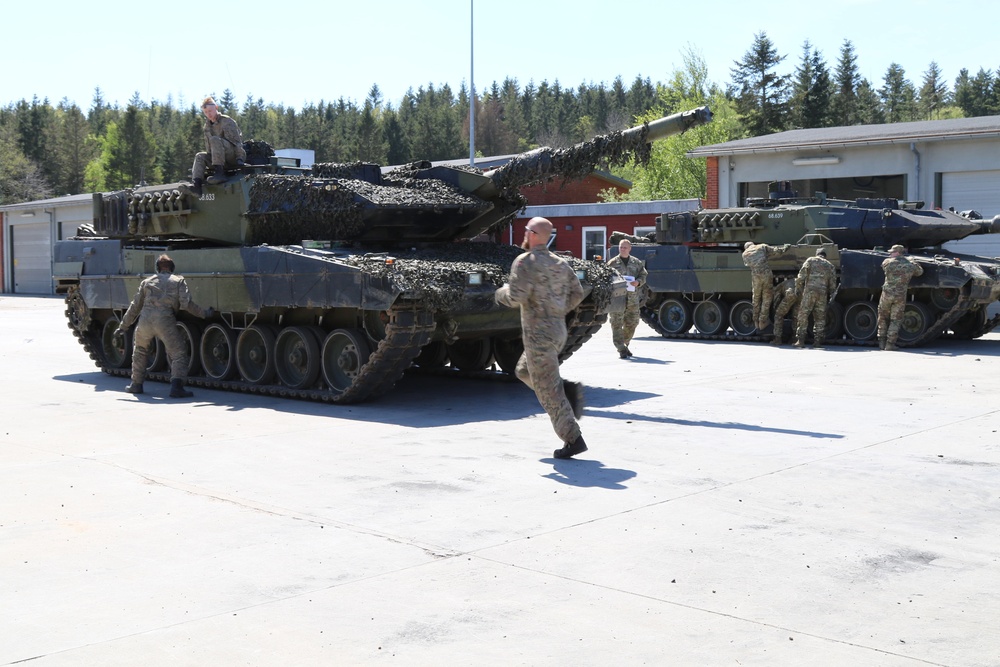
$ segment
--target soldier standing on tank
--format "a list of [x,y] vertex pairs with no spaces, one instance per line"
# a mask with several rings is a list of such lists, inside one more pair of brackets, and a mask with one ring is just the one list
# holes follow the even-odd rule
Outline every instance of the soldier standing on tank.
[[565,445],[553,453],[556,458],[569,458],[587,450],[577,419],[582,415],[582,389],[579,383],[563,382],[559,372],[559,355],[567,340],[566,315],[583,300],[583,291],[578,278],[568,263],[546,249],[552,230],[551,221],[536,216],[528,222],[522,247],[528,251],[515,258],[511,269],[509,283],[499,288],[494,296],[499,304],[520,308],[524,351],[517,363],[515,373],[518,378],[534,390],[540,403],[550,417],[554,429]]
[[744,246],[742,257],[745,265],[751,269],[752,302],[754,321],[758,331],[762,331],[768,326],[769,311],[773,298],[773,275],[768,262],[770,258],[781,254],[788,249],[788,245],[778,246],[772,246],[765,243],[755,244],[751,241],[747,241]]
[[612,312],[610,316],[613,343],[618,351],[621,359],[627,359],[633,356],[628,346],[631,341],[639,321],[640,295],[640,287],[645,284],[647,273],[643,261],[636,257],[630,257],[632,245],[629,240],[623,239],[618,243],[619,255],[608,261],[608,265],[624,277],[632,277],[627,286],[625,310],[620,313]]
[[814,348],[821,348],[825,342],[826,318],[829,297],[836,289],[836,269],[826,258],[826,250],[821,247],[816,252],[815,256],[807,258],[798,274],[797,280],[802,283],[802,293],[796,323],[796,347],[804,347],[810,313],[814,322]]
[[776,306],[774,316],[774,334],[771,345],[781,346],[784,330],[783,320],[792,310],[799,301],[801,296],[802,288],[800,281],[796,278],[788,277],[777,287],[775,297]]
[[195,157],[192,172],[193,185],[188,188],[191,192],[200,197],[208,163],[212,164],[213,172],[206,181],[210,184],[217,184],[226,181],[225,170],[243,167],[246,157],[241,132],[234,119],[219,112],[213,97],[205,97],[201,107],[206,120],[203,127],[206,151],[197,153]]
[[890,257],[883,261],[882,268],[885,274],[885,280],[878,306],[878,339],[880,349],[892,351],[897,349],[896,344],[905,307],[908,284],[913,277],[923,275],[923,267],[905,257],[906,247],[896,244],[889,249]]
[[175,264],[167,254],[161,254],[156,263],[156,274],[142,281],[115,334],[123,337],[137,319],[132,360],[131,384],[126,387],[126,391],[133,394],[142,394],[148,355],[157,338],[163,343],[171,367],[171,385],[170,398],[192,397],[193,393],[184,389],[184,383],[188,373],[190,360],[183,336],[177,326],[176,311],[185,310],[200,318],[210,318],[215,311],[211,307],[204,309],[192,301],[188,286],[183,277],[173,275]]

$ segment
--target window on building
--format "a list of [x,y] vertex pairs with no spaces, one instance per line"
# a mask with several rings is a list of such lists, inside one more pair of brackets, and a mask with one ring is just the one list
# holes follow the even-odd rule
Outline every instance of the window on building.
[[583,257],[589,260],[593,260],[598,258],[603,259],[607,257],[607,247],[606,243],[607,235],[606,227],[583,227]]

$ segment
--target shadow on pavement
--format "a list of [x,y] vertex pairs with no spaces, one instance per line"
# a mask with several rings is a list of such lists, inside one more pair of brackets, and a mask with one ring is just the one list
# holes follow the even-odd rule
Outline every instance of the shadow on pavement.
[[541,476],[560,483],[577,487],[594,487],[612,490],[623,490],[628,487],[622,483],[637,476],[635,471],[616,468],[605,468],[603,463],[595,460],[577,459],[564,459],[546,458],[540,460],[544,463],[553,463],[554,472]]

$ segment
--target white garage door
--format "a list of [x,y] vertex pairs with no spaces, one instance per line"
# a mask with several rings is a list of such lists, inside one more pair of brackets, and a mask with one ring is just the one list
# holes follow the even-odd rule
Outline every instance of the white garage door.
[[[942,206],[946,209],[952,207],[958,212],[969,210],[977,210],[987,220],[1000,213],[1000,170],[946,173],[942,175]],[[976,235],[958,241],[946,243],[943,247],[955,252],[992,257],[1000,257],[1000,235]]]
[[51,264],[51,248],[50,227],[48,223],[14,225],[10,227],[12,235],[12,247],[14,292],[22,294],[53,294]]

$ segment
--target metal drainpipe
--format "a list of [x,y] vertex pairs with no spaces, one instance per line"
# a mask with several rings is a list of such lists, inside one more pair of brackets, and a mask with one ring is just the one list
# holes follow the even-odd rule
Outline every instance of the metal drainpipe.
[[919,201],[920,199],[920,173],[921,169],[920,160],[921,156],[917,150],[914,142],[910,142],[910,150],[914,153],[916,161],[915,163],[916,179],[916,195],[914,200]]

